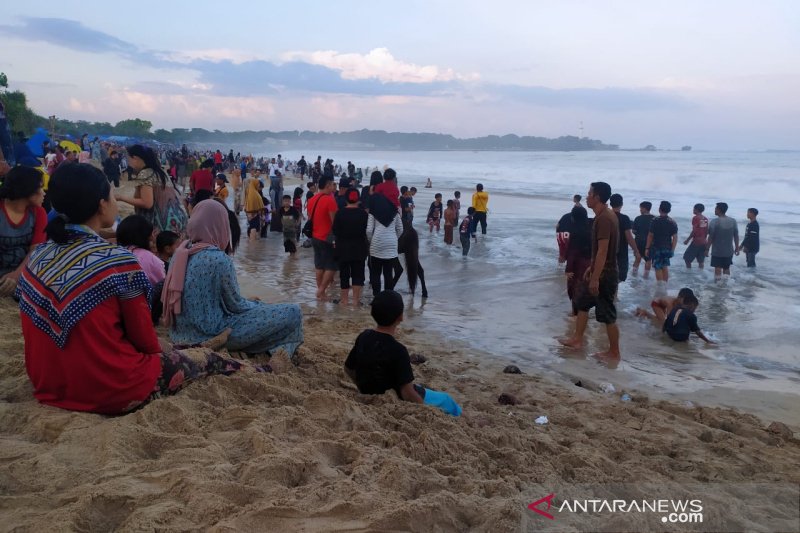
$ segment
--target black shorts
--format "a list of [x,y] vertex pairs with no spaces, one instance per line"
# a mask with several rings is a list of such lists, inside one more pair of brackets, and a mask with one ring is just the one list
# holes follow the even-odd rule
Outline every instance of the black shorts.
[[711,260],[711,267],[718,268],[729,269],[732,264],[732,256],[725,257],[715,256],[712,255]]
[[651,260],[645,252],[646,252],[646,241],[636,241],[637,248],[641,257],[643,261],[647,263]]
[[316,270],[337,271],[338,269],[338,263],[335,258],[334,248],[332,244],[325,241],[314,238],[312,243],[314,252],[314,265]]
[[618,274],[618,281],[622,282],[626,281],[629,268],[629,258],[627,252],[624,256],[620,254],[617,258]]
[[699,265],[703,265],[705,258],[705,245],[695,244],[690,244],[686,249],[683,256],[684,261],[689,264],[696,260]]
[[597,296],[593,296],[589,291],[587,286],[578,299],[576,305],[577,310],[587,312],[593,307],[595,308],[596,320],[601,323],[612,324],[616,322],[617,313],[614,301],[618,285],[618,274],[614,272],[614,275],[601,277],[599,284],[599,292]]

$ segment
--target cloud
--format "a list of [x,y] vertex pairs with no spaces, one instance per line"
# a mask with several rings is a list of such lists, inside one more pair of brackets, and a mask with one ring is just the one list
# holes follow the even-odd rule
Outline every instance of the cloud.
[[383,82],[418,83],[447,82],[457,80],[475,81],[479,78],[479,74],[460,75],[450,68],[442,69],[434,65],[428,65],[422,66],[404,62],[396,59],[387,48],[376,48],[366,54],[348,53],[340,53],[336,51],[315,51],[311,52],[299,51],[284,53],[282,58],[288,61],[300,61],[315,65],[320,65],[340,72],[342,77],[350,80],[377,79]]
[[516,102],[545,107],[574,107],[609,112],[644,110],[685,109],[690,104],[668,87],[652,88],[571,88],[557,89],[545,87],[480,83],[477,74],[460,74],[448,68],[408,63],[396,58],[385,48],[376,48],[365,54],[332,51],[288,52],[277,62],[255,57],[251,54],[223,48],[202,50],[170,52],[143,48],[100,31],[89,28],[77,21],[57,18],[24,17],[19,25],[0,24],[0,33],[27,40],[37,40],[85,53],[114,54],[137,64],[191,74],[190,80],[144,81],[131,88],[132,92],[154,96],[190,96],[204,95],[230,98],[281,97],[314,97],[322,95],[349,95],[359,97],[392,97],[384,103],[402,107],[403,97],[466,98],[478,103]]
[[537,87],[510,85],[498,85],[493,87],[492,94],[513,100],[546,107],[579,107],[611,112],[668,109],[681,109],[690,107],[690,103],[675,93],[665,90],[657,90],[646,88],[620,88],[616,87],[600,88],[577,88],[555,89],[544,87]]

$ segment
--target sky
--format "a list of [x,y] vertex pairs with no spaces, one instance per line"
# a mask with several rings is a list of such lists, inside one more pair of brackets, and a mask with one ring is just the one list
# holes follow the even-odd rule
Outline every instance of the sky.
[[800,0],[705,0],[658,2],[602,0],[363,1],[357,0],[279,2],[183,0],[114,3],[90,1],[72,4],[42,0],[28,6],[21,2],[4,4],[0,18],[0,70],[8,75],[10,88],[25,91],[31,107],[40,115],[114,123],[127,117],[150,120],[155,128],[198,127],[228,131],[251,130],[350,131],[365,128],[392,131],[449,133],[459,137],[513,134],[543,136],[582,135],[631,148],[653,144],[660,148],[733,149],[800,149]]

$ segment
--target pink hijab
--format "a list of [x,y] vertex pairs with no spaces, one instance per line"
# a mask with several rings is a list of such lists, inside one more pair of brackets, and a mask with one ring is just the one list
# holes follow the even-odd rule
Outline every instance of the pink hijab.
[[207,248],[216,247],[227,253],[231,240],[230,227],[227,209],[218,201],[211,199],[200,202],[193,210],[186,229],[188,239],[182,242],[173,255],[165,280],[161,297],[163,305],[163,317],[165,326],[171,326],[174,322],[177,315],[181,314],[181,303],[189,257]]

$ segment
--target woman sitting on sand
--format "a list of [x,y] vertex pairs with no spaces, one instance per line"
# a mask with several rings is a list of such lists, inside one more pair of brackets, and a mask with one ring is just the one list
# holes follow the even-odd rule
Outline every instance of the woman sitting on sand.
[[284,350],[291,356],[303,341],[302,314],[297,304],[268,304],[243,298],[240,294],[232,258],[231,236],[227,209],[216,200],[205,200],[195,207],[187,228],[188,240],[182,242],[172,258],[162,294],[165,324],[171,326],[170,336],[174,342],[189,344],[204,342],[227,329],[231,330],[227,345],[228,349],[253,354]]
[[34,247],[46,240],[44,229],[47,223],[47,215],[42,206],[44,198],[42,175],[38,169],[24,166],[15,166],[6,176],[0,191],[0,246],[0,295],[5,296],[13,294],[20,276]]
[[151,321],[148,299],[151,285],[132,252],[99,238],[97,231],[114,223],[117,213],[117,205],[108,180],[102,172],[89,164],[63,165],[54,173],[48,191],[54,207],[60,214],[47,227],[48,241],[34,249],[19,284],[20,306],[26,368],[34,388],[34,395],[42,403],[66,409],[107,414],[122,414],[162,395],[175,393],[191,380],[209,374],[228,374],[245,367],[241,362],[225,359],[212,352],[202,354],[198,361],[177,350],[163,351]]

